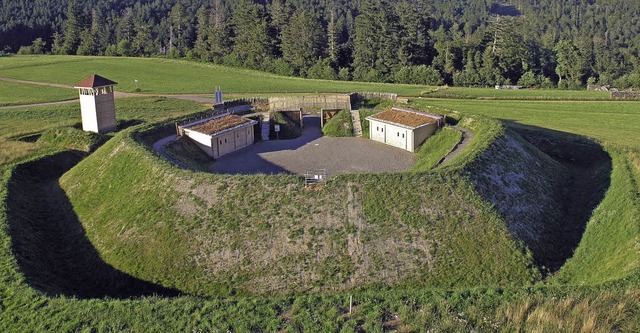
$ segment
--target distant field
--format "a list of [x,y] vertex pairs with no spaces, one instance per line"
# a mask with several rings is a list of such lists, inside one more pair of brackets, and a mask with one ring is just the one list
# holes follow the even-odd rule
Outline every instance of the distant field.
[[603,143],[614,144],[637,149],[640,145],[640,102],[620,102],[616,101],[600,102],[594,101],[590,102],[512,101],[446,100],[417,100],[418,105],[429,105],[472,114],[480,114],[513,122],[582,135],[595,139]]
[[19,105],[38,103],[66,100],[77,98],[77,91],[68,89],[15,83],[0,81],[0,106]]
[[476,88],[454,87],[441,87],[423,92],[422,96],[432,98],[463,99],[484,99],[507,100],[601,100],[610,100],[610,92],[600,92],[581,90],[574,91],[570,90],[540,89],[500,90],[492,88]]
[[117,91],[134,92],[138,86],[142,93],[213,93],[216,86],[221,86],[225,93],[299,93],[340,92],[344,93],[358,91],[393,92],[403,95],[416,96],[431,88],[426,86],[313,80],[279,76],[267,73],[189,61],[153,58],[89,57],[73,56],[15,56],[4,58],[0,64],[0,76],[29,80],[74,85],[90,75],[96,73],[118,82]]

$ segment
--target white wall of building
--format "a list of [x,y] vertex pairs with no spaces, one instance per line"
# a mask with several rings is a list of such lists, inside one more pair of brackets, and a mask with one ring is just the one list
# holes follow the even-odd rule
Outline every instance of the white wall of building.
[[438,126],[436,122],[420,127],[413,129],[411,129],[382,122],[370,118],[370,139],[413,152],[430,136],[437,130]]
[[216,141],[209,135],[187,129],[184,129],[184,134],[193,140],[199,148],[212,158],[216,158],[218,155],[217,149],[217,145],[214,144]]
[[385,134],[385,124],[381,122],[370,120],[370,137],[372,140],[381,142],[386,143]]
[[412,146],[412,152],[429,137],[435,133],[438,128],[438,123],[436,122],[415,129],[413,132],[413,139],[411,144]]
[[191,130],[187,128],[184,129],[184,133],[195,142],[197,146],[211,157],[216,158],[242,148],[250,145],[254,143],[254,128],[252,124],[251,125],[239,128],[232,131],[222,133],[222,134],[213,136]]
[[116,129],[116,120],[114,96],[111,92],[106,94],[94,95],[88,95],[80,94],[80,99],[82,120],[83,130],[99,133],[104,133],[112,131]]

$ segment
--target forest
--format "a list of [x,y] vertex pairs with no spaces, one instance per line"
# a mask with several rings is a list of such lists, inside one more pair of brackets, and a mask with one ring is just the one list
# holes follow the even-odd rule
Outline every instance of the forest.
[[179,0],[35,0],[0,1],[0,54],[62,54],[182,58],[261,70],[283,75],[311,78],[459,86],[491,86],[499,84],[514,84],[532,87],[570,89],[582,89],[588,84],[607,85],[621,89],[640,88],[640,2],[624,0],[443,0]]

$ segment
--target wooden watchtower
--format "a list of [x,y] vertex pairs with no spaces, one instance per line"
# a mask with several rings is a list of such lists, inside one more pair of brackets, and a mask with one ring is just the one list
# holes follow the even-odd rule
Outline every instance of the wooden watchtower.
[[98,133],[104,133],[116,130],[116,118],[114,96],[114,92],[113,87],[118,83],[95,74],[73,86],[79,90],[83,130]]

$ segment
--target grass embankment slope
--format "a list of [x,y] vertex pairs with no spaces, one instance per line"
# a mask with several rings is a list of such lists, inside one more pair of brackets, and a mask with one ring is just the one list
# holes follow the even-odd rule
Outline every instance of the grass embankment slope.
[[[638,292],[624,288],[572,290],[516,287],[496,290],[492,288],[460,289],[453,291],[420,287],[424,281],[407,281],[404,287],[387,288],[376,286],[346,293],[314,293],[290,296],[230,296],[224,299],[204,299],[185,296],[173,299],[145,298],[138,300],[77,300],[44,296],[27,285],[10,252],[11,239],[2,233],[2,258],[3,279],[2,287],[3,309],[0,325],[8,331],[26,328],[41,331],[79,330],[88,326],[101,331],[151,331],[234,330],[238,331],[269,330],[308,331],[322,327],[328,331],[353,330],[380,331],[394,327],[400,330],[416,330],[426,327],[442,330],[522,331],[560,329],[566,331],[632,331],[637,329]],[[93,165],[99,173],[115,167],[114,173],[127,173],[132,166],[124,161],[142,162],[140,171],[133,170],[133,180],[146,170],[153,181],[160,173],[169,177],[169,181],[181,178],[181,173],[158,160],[125,133],[119,135],[96,153],[115,160],[97,168],[100,158],[85,160],[84,166]],[[443,194],[441,187],[435,190],[418,177],[405,175],[397,177],[383,175],[374,181],[359,176],[345,189],[330,187],[333,194],[347,194],[347,201],[341,203],[341,211],[358,211],[352,200],[364,194],[351,189],[368,185],[373,193],[378,182],[387,178],[408,185],[407,191],[425,188],[437,194]],[[452,250],[444,264],[450,265],[446,281],[450,283],[461,277],[456,256],[465,248],[462,240],[450,237],[442,248]],[[478,202],[468,205],[469,197],[477,199],[463,182],[444,184],[436,181],[453,195],[466,202],[463,207],[475,207]],[[196,203],[199,195],[210,199],[209,193],[200,193],[198,189],[210,187],[215,175],[196,176],[187,188]],[[403,189],[393,193],[371,198],[409,206],[420,204],[422,197],[403,203],[409,196]],[[478,140],[460,158],[460,165],[466,165],[490,146],[492,141]],[[170,238],[183,232],[176,224],[163,224],[165,217],[156,214],[160,219],[152,228],[148,222],[143,227],[156,229],[155,234],[171,231]],[[266,180],[259,176],[246,177],[250,186],[266,187],[271,183],[290,182],[297,185],[297,180],[286,178]],[[330,235],[334,230],[318,231],[306,228],[291,235],[300,239]],[[483,121],[465,124],[474,130],[477,137],[497,137],[499,132],[482,130]],[[215,186],[226,187],[237,193],[249,192],[250,187],[242,190],[243,184],[227,181]],[[384,209],[369,216],[384,220],[395,219],[397,212]],[[132,223],[130,229],[118,229],[130,243],[139,234]],[[341,270],[338,259],[332,262],[326,262],[323,268],[339,274]],[[477,236],[456,230],[450,230],[451,234],[468,237],[471,242],[477,241]],[[482,256],[493,243],[462,256]],[[348,295],[354,295],[354,314],[347,314]],[[470,276],[493,279],[491,272],[474,272]],[[272,226],[263,225],[249,228],[268,234]],[[401,221],[421,221],[421,216],[400,216]],[[307,196],[316,199],[317,193],[298,193],[296,199]],[[113,186],[121,186],[132,179],[114,180]],[[463,223],[456,226],[473,233],[474,228]],[[136,206],[136,191],[127,194]],[[0,217],[6,220],[5,206],[0,209]],[[157,197],[164,201],[171,194],[163,194]],[[9,179],[9,173],[4,173],[3,183]],[[463,285],[468,282],[464,276],[459,282]],[[424,208],[442,208],[439,204]],[[275,188],[275,194],[280,195],[283,191]],[[487,214],[483,207],[477,214]],[[137,239],[148,243],[148,237]],[[457,186],[462,186],[463,192],[457,191]],[[345,185],[343,178],[336,183]],[[131,214],[132,210],[116,215]],[[7,194],[3,185],[1,195]],[[362,212],[367,211],[363,201]],[[117,205],[122,206],[123,197]]]
[[453,287],[521,285],[533,283],[539,277],[531,268],[531,261],[513,240],[500,219],[471,189],[464,179],[451,174],[424,173],[338,176],[322,191],[303,191],[301,179],[294,176],[227,176],[179,171],[156,158],[126,134],[115,138],[62,177],[61,183],[90,239],[105,260],[121,271],[143,279],[194,294],[217,296],[236,292],[250,294],[352,289],[373,284]]
[[138,88],[144,93],[171,94],[187,93],[191,94],[200,93],[213,94],[215,86],[221,86],[225,93],[252,93],[256,94],[283,93],[346,93],[360,91],[394,92],[403,95],[415,96],[428,89],[428,86],[333,81],[325,80],[312,80],[281,76],[257,71],[189,61],[158,58],[85,57],[81,56],[14,56],[4,58],[0,64],[0,76],[35,81],[73,85],[93,74],[98,74],[117,82],[116,91],[133,92]]
[[[351,115],[349,111],[345,110],[341,110],[335,115],[327,121],[322,129],[323,135],[327,136],[336,137],[350,137],[354,136],[353,129],[353,124]],[[347,124],[347,128],[345,130],[344,124]]]

